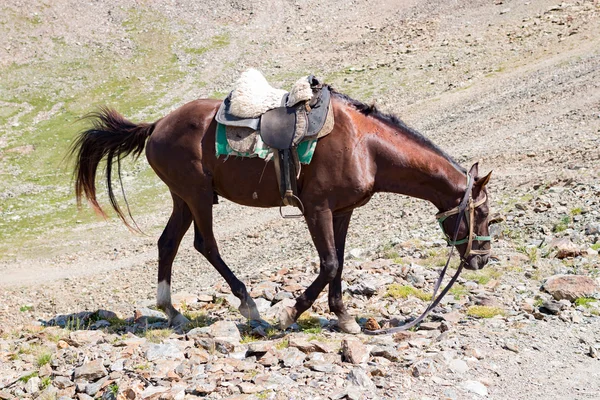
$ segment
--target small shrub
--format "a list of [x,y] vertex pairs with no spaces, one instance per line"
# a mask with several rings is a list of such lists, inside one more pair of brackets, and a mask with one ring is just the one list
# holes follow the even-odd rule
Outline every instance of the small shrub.
[[431,294],[426,293],[419,289],[406,285],[394,284],[388,285],[388,288],[385,297],[400,298],[407,298],[411,296],[418,298],[424,301],[428,301],[431,300]]
[[558,233],[563,231],[567,229],[570,222],[571,222],[571,217],[568,215],[566,215],[562,217],[560,221],[553,226],[553,232]]
[[44,352],[46,353],[41,353],[37,358],[36,363],[38,367],[41,367],[49,363],[50,362],[52,357],[50,353],[48,353]]
[[296,322],[300,327],[303,332],[308,333],[314,334],[318,334],[322,332],[322,328],[318,317],[307,317],[301,316]]
[[154,329],[150,330],[147,330],[143,335],[149,342],[156,343],[160,343],[165,339],[169,337],[173,332],[171,329]]
[[246,334],[242,336],[240,342],[242,344],[254,342],[259,340],[257,338],[250,334]]
[[481,306],[472,306],[467,309],[467,315],[478,318],[492,318],[498,315],[505,315],[505,311],[499,307]]
[[275,346],[278,350],[279,350],[290,347],[289,346],[289,339],[286,338],[276,343]]
[[51,385],[52,381],[50,377],[48,376],[43,378],[42,379],[40,384],[41,390],[47,389],[46,388]]
[[116,396],[117,394],[118,396],[119,388],[118,384],[114,383],[109,386],[109,392]]
[[575,305],[578,306],[582,306],[587,308],[591,306],[591,302],[592,303],[598,302],[598,300],[594,298],[580,297],[575,300]]
[[449,293],[453,295],[455,300],[460,300],[461,297],[464,296],[468,295],[469,291],[466,287],[460,284],[456,284],[450,289]]
[[463,276],[465,279],[477,282],[478,284],[483,285],[487,284],[491,279],[498,279],[503,273],[499,270],[491,268],[486,268],[475,272],[464,273]]
[[24,382],[22,383],[27,383],[31,378],[39,376],[37,372],[33,372],[29,374],[21,377],[20,379],[19,377],[19,381]]

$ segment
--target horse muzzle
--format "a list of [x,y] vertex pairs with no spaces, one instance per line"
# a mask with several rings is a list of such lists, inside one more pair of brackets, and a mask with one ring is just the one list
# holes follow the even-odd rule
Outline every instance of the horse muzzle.
[[462,260],[463,264],[464,267],[469,270],[477,270],[481,269],[487,264],[489,259],[489,255],[487,254],[483,254],[485,255],[473,255],[469,256],[466,260],[464,259]]

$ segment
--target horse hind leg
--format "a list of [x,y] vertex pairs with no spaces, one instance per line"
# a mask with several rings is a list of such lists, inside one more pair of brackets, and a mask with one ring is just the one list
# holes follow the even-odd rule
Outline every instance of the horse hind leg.
[[239,299],[241,303],[238,309],[243,316],[250,320],[260,320],[260,314],[253,299],[249,295],[245,286],[235,275],[222,259],[219,252],[217,243],[213,233],[212,222],[212,214],[213,192],[211,191],[193,201],[192,211],[194,219],[194,227],[195,231],[194,246],[213,266],[227,282],[233,294]]
[[162,310],[167,314],[170,326],[181,327],[187,324],[190,321],[174,308],[171,298],[171,285],[172,265],[182,239],[189,227],[192,221],[192,215],[190,210],[186,203],[178,196],[172,193],[173,201],[173,210],[166,227],[158,241],[158,254],[159,252],[158,269],[157,307]]

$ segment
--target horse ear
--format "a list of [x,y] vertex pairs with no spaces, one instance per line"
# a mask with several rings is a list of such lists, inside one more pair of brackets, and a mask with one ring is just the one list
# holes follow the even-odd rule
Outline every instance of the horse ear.
[[481,188],[485,187],[488,184],[491,177],[492,171],[490,171],[485,177],[478,179],[475,185],[480,187]]
[[478,162],[474,163],[469,172],[469,175],[474,178],[476,178],[478,175]]

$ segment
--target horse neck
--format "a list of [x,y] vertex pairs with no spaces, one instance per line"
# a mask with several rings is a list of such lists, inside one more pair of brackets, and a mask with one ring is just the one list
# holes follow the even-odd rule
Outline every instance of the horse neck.
[[375,146],[375,157],[376,169],[374,191],[379,192],[388,192],[406,195],[430,201],[442,212],[458,205],[466,189],[466,174],[442,154],[426,144],[422,143],[409,133],[397,128],[386,125],[377,136]]

